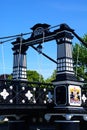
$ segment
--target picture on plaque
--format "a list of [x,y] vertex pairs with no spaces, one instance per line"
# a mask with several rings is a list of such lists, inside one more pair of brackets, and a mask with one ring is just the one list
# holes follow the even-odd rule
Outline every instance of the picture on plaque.
[[69,104],[75,106],[81,106],[81,90],[80,86],[70,85],[69,86]]

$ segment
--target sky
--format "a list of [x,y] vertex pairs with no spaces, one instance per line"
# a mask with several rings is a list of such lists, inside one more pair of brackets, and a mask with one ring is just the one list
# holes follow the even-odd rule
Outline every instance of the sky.
[[[83,37],[85,33],[86,35],[87,33],[87,0],[72,0],[74,1],[66,0],[67,1],[63,0],[0,0],[0,38],[6,36],[14,35],[29,32],[31,32],[31,27],[38,23],[46,23],[52,26],[59,25],[57,24],[65,23],[69,25],[70,27],[74,29],[77,34],[81,37]],[[50,61],[37,53],[31,48],[29,48],[27,52],[27,69],[30,70],[36,70],[44,76],[44,78],[46,78],[50,77],[56,67],[56,64]],[[8,74],[12,73],[13,69],[12,70],[13,64],[13,55],[12,46],[11,42],[7,42],[5,43],[0,45],[0,74],[6,73]],[[56,50],[57,50],[55,41],[51,41],[43,44],[43,52],[44,52],[56,60],[57,56],[57,54]],[[73,42],[77,42],[76,38]],[[0,41],[1,43],[3,40]]]

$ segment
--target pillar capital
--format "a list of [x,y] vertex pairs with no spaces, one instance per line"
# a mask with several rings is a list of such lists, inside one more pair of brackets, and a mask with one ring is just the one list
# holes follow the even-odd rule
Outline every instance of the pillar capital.
[[27,44],[23,44],[24,40],[25,39],[20,39],[20,37],[15,40],[17,41],[12,42],[13,48],[11,49],[15,52],[13,53],[19,53],[19,50],[21,54],[26,53],[26,52],[28,48],[29,47],[25,45]]

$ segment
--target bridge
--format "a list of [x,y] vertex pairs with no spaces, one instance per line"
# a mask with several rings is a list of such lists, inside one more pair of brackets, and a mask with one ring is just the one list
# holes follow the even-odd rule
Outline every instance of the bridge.
[[[0,121],[6,123],[3,127],[6,127],[3,129],[15,130],[13,129],[32,130],[58,130],[56,129],[62,130],[66,130],[68,129],[73,130],[73,129],[77,130],[81,129],[82,130],[86,130],[85,126],[87,125],[86,120],[87,122],[87,96],[84,86],[83,88],[84,82],[78,80],[75,74],[73,69],[72,46],[72,40],[74,36],[77,38],[87,47],[87,44],[76,34],[74,30],[70,28],[67,24],[61,24],[57,26],[53,27],[47,24],[37,24],[32,27],[32,31],[29,38],[25,39],[23,37],[24,34],[17,35],[16,41],[12,42],[13,48],[12,47],[13,53],[13,65],[12,80],[4,79],[0,79]],[[29,82],[27,79],[27,73],[26,75],[27,67],[27,63],[26,65],[27,60],[26,55],[27,55],[27,51],[31,46],[33,49],[53,62],[57,65],[56,79],[51,83]],[[42,52],[42,44],[53,40],[55,40],[57,47],[57,60],[55,60],[50,57],[46,54]],[[2,126],[1,124],[1,128],[2,130]],[[53,31],[50,30],[52,29]]]

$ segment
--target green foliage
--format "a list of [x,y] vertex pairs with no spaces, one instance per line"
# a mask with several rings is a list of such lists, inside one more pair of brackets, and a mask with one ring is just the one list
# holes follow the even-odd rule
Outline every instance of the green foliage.
[[54,70],[54,71],[50,77],[45,80],[46,83],[49,83],[56,79],[56,70]]
[[[77,43],[73,45],[73,54],[74,68],[76,74],[78,79],[83,78],[86,82],[87,80],[87,48],[81,44],[79,42],[77,45]],[[43,76],[36,71],[32,70],[27,70],[27,77],[28,81],[35,82],[43,82],[50,83],[54,80],[56,79],[56,70],[54,70],[54,71],[50,77],[45,80],[44,80]],[[83,39],[87,44],[87,35],[86,33],[83,37]],[[8,79],[12,79],[12,75],[10,75],[9,74]]]
[[44,80],[43,76],[38,73],[37,71],[31,70],[27,70],[27,77],[28,81],[35,82],[44,82]]
[[[76,65],[76,64],[80,66],[84,66],[85,64],[87,64],[87,48],[80,44],[76,44],[73,46],[73,59],[74,59],[74,65]],[[78,60],[78,61],[77,60]],[[77,63],[78,62],[78,63]]]
[[86,33],[83,37],[84,42],[86,42],[87,44],[87,35]]
[[[76,75],[78,76],[78,80],[80,77],[83,78],[86,82],[87,78],[87,48],[81,44],[77,44],[77,42],[74,46],[73,44],[73,55],[74,65],[74,69],[76,73]],[[83,39],[87,44],[87,35],[84,35]]]
[[7,79],[12,80],[12,76],[13,75],[9,74]]

